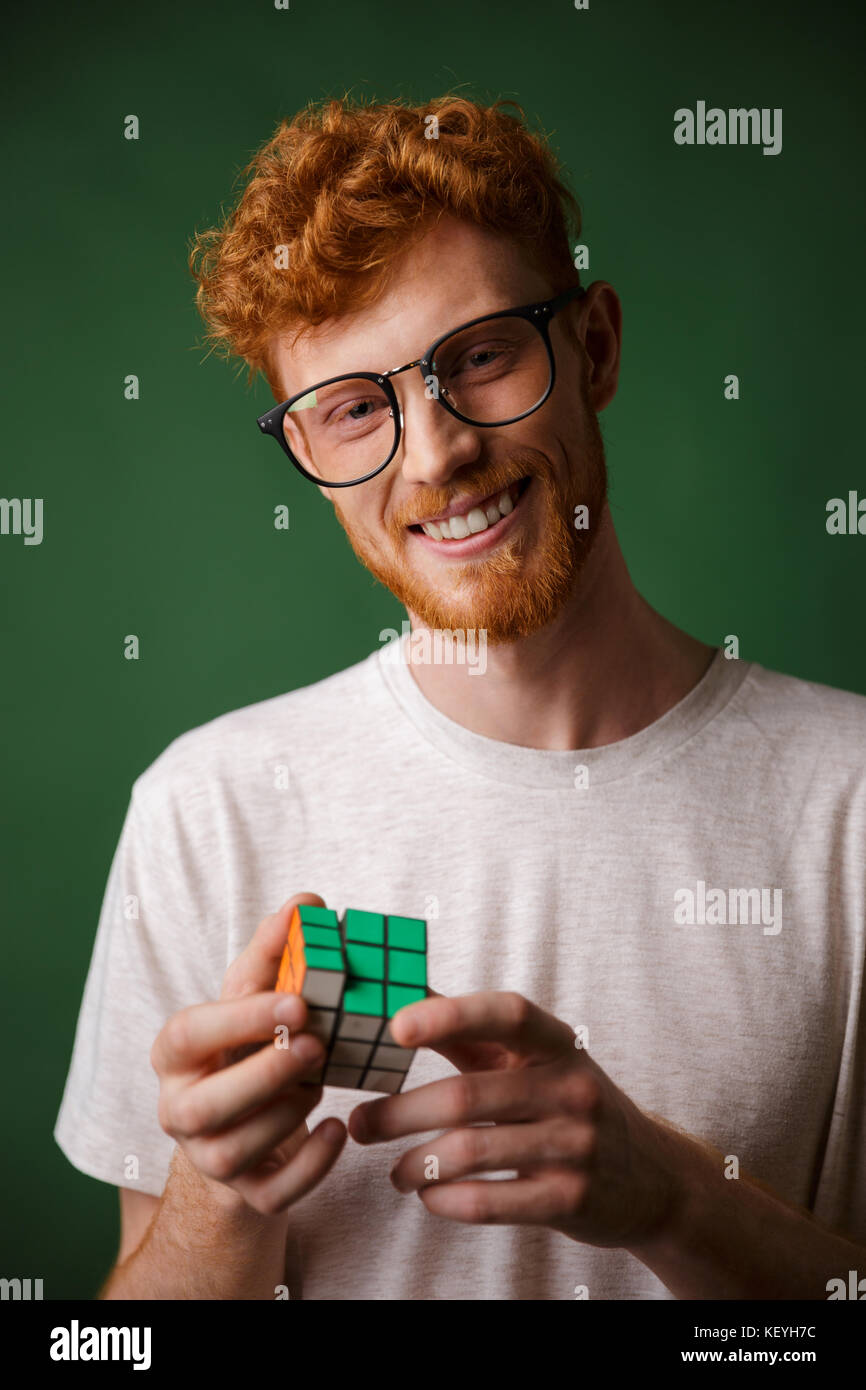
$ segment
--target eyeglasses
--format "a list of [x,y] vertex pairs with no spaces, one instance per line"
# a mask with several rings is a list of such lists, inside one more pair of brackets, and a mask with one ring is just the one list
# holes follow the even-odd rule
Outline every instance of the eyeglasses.
[[383,373],[359,372],[332,377],[300,392],[257,418],[259,430],[274,437],[303,477],[320,486],[345,487],[361,484],[384,470],[398,451],[404,416],[390,378],[417,366],[425,383],[425,393],[463,423],[484,428],[508,425],[529,416],[547,400],[555,382],[555,362],[548,324],[565,305],[587,293],[583,286],[574,286],[551,299],[478,317],[439,337],[420,358]]

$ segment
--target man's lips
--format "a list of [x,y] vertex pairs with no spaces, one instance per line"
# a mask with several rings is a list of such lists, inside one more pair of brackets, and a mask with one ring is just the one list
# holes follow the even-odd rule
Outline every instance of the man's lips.
[[486,494],[467,495],[456,498],[449,506],[439,513],[421,519],[413,525],[423,525],[429,522],[437,523],[457,515],[467,515],[473,508],[483,508],[488,504],[493,503],[506,492],[514,490],[519,482],[526,481],[522,479],[494,492]]
[[513,526],[516,513],[522,509],[522,501],[531,483],[531,478],[524,478],[502,491],[474,499],[459,499],[434,522],[415,523],[408,528],[418,543],[441,556],[460,558],[474,555],[494,546]]
[[434,539],[448,541],[465,539],[468,535],[480,533],[492,526],[514,509],[529,480],[524,478],[490,493],[457,497],[444,511],[410,524],[409,529],[415,531],[422,530]]

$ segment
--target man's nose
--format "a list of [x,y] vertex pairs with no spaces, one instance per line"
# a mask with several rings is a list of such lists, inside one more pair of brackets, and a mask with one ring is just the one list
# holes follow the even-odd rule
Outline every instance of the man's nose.
[[416,371],[411,380],[408,373],[395,388],[402,408],[403,423],[396,461],[407,482],[438,486],[446,485],[456,471],[477,460],[481,451],[480,430],[459,420],[448,412],[436,397],[435,392],[442,389],[434,378],[426,383]]

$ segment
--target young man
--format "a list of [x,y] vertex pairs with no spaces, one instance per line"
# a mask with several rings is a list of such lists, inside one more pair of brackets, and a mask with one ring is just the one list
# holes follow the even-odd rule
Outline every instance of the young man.
[[[864,965],[866,921],[866,700],[740,662],[674,628],[635,592],[611,525],[599,415],[617,391],[620,303],[607,283],[575,289],[565,210],[574,209],[546,146],[503,110],[448,97],[427,107],[327,105],[285,124],[257,156],[238,208],[194,252],[200,304],[214,338],[266,373],[279,407],[261,420],[299,469],[298,486],[328,497],[358,556],[405,604],[414,633],[465,633],[485,642],[485,663],[393,661],[393,645],[315,685],[230,713],[178,738],[137,781],[111,872],[56,1137],[73,1164],[121,1189],[122,1241],[104,1298],[274,1298],[275,1290],[320,1299],[827,1298],[830,1281],[866,1268]],[[300,998],[273,993],[290,911],[297,900],[427,917],[432,997],[397,1016],[397,1040],[419,1049],[402,1095],[384,1096],[300,1084],[321,1059]],[[292,1048],[265,1046],[281,1021],[290,1027]]]

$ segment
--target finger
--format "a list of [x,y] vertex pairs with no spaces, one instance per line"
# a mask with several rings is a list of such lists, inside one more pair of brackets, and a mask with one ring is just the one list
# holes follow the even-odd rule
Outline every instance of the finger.
[[249,1205],[264,1213],[274,1214],[296,1202],[319,1183],[336,1161],[344,1146],[347,1135],[346,1127],[336,1117],[329,1117],[318,1126],[284,1165],[275,1173],[270,1169],[261,1167],[243,1175],[232,1184]]
[[308,1034],[300,1033],[290,1040],[290,1047],[265,1046],[243,1060],[214,1072],[191,1084],[180,1081],[173,1090],[170,1082],[160,1098],[160,1122],[167,1131],[180,1140],[218,1132],[236,1123],[247,1113],[273,1100],[278,1093],[308,1077],[324,1061],[325,1049],[319,1040]]
[[516,993],[508,991],[487,991],[457,997],[433,996],[401,1009],[391,1021],[391,1031],[401,1046],[427,1046],[445,1056],[454,1045],[482,1042],[499,1042],[529,1061],[548,1060],[574,1047],[575,1033],[567,1024]]
[[324,899],[313,893],[305,892],[292,896],[274,913],[263,918],[247,945],[225,973],[221,997],[228,998],[268,989],[274,989],[284,949],[287,943],[289,923],[295,906],[303,903],[325,907]]
[[530,1177],[507,1180],[482,1180],[429,1185],[418,1194],[430,1214],[450,1220],[473,1224],[533,1224],[548,1225],[578,1213],[585,1198],[590,1179],[587,1173],[565,1168],[545,1171]]
[[[402,1155],[391,1171],[390,1180],[397,1190],[406,1193],[426,1187],[432,1181],[449,1181],[485,1171],[514,1170],[520,1173],[547,1165],[572,1166],[590,1166],[594,1157],[596,1133],[593,1125],[566,1117],[557,1118],[528,1125],[492,1125],[453,1130]],[[436,1178],[430,1178],[430,1159],[436,1159]]]
[[389,1140],[414,1133],[453,1128],[480,1122],[523,1122],[542,1118],[557,1113],[567,1104],[571,1113],[590,1112],[597,1102],[598,1087],[591,1075],[574,1069],[564,1078],[561,1068],[554,1066],[497,1072],[468,1073],[423,1085],[410,1091],[361,1104],[349,1116],[349,1133],[356,1142],[364,1144]]
[[278,1098],[243,1122],[218,1134],[186,1140],[184,1146],[191,1160],[200,1170],[218,1181],[229,1183],[260,1163],[282,1142],[296,1132],[312,1109],[321,1102],[322,1087],[303,1092],[299,1087],[292,1095]]
[[276,1028],[282,1023],[291,1030],[300,1030],[306,1021],[306,1005],[300,996],[271,991],[255,995],[194,1005],[173,1016],[159,1033],[151,1051],[151,1062],[158,1073],[183,1073],[198,1069],[222,1051],[233,1049],[247,1043],[272,1039]]

